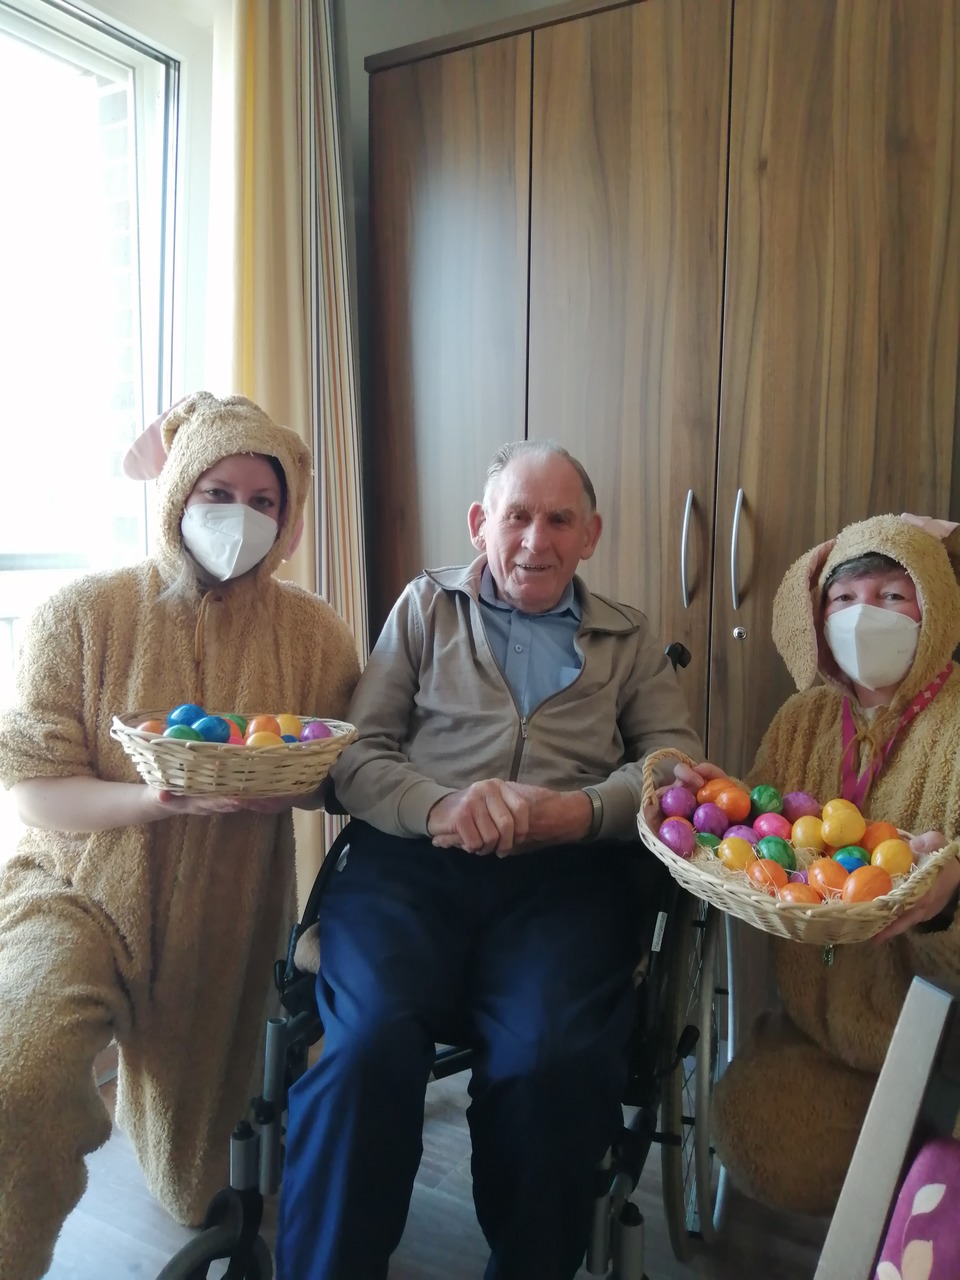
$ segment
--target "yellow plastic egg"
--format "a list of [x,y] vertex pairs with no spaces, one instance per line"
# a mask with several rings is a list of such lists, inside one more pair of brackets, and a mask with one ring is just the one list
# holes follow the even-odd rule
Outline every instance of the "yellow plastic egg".
[[756,859],[756,854],[752,845],[747,840],[737,836],[732,836],[723,839],[717,848],[716,855],[724,866],[732,870],[743,870]]
[[280,736],[289,735],[299,739],[303,729],[303,722],[301,718],[293,714],[278,714],[275,718],[279,726]]
[[845,810],[859,813],[857,806],[852,802],[842,798],[834,798],[827,802],[823,807],[821,817],[825,819],[834,814]]
[[246,747],[263,747],[284,746],[283,738],[278,734],[267,731],[260,731],[250,734],[246,739]]
[[907,873],[913,866],[913,854],[908,843],[900,838],[891,838],[883,841],[876,846],[871,855],[871,864],[883,868],[891,877]]
[[822,836],[825,844],[837,848],[858,844],[866,829],[866,821],[857,809],[852,806],[848,809],[836,809],[827,814],[825,807],[822,823]]
[[821,820],[813,815],[799,817],[793,824],[791,831],[791,841],[795,848],[806,848],[821,852],[825,849],[826,843],[823,833],[823,825]]

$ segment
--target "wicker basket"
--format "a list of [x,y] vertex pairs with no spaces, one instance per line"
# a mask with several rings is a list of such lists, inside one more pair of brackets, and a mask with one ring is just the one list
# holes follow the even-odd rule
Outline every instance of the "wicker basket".
[[[255,747],[184,740],[138,731],[135,726],[153,718],[165,721],[167,712],[143,712],[113,717],[110,735],[119,742],[147,784],[182,795],[269,796],[303,794],[316,790],[343,749],[357,737],[357,729],[349,723],[328,719],[323,721],[331,730],[331,736],[302,743]],[[302,717],[305,724],[318,717]]]
[[[645,821],[642,809],[637,822],[645,844],[667,867],[674,879],[692,894],[770,934],[820,946],[864,941],[879,933],[925,893],[944,864],[960,852],[960,843],[953,841],[941,850],[922,856],[909,874],[895,878],[891,892],[870,902],[849,904],[833,898],[816,905],[786,903],[754,887],[742,872],[727,869],[710,850],[700,846],[690,859],[682,858],[663,843]],[[675,750],[665,750],[652,753],[645,761],[643,781],[643,809],[655,800],[654,767],[668,758],[696,767],[693,761]],[[796,850],[798,867],[806,867],[818,854],[811,850]]]

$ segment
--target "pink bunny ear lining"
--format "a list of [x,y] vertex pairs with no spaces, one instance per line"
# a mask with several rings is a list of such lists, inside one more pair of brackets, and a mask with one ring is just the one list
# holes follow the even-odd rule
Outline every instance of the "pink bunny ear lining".
[[147,427],[133,443],[125,455],[123,462],[123,471],[128,478],[145,481],[157,478],[160,474],[167,457],[163,444],[161,426],[166,413]]
[[957,522],[932,517],[916,515],[911,513],[901,513],[900,519],[943,541],[947,540],[960,526]]

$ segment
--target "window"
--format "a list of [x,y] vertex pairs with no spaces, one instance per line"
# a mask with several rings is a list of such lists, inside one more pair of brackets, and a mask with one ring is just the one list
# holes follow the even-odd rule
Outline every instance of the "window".
[[[199,144],[186,138],[181,115],[181,59],[174,24],[179,22],[192,71],[195,108],[209,103],[211,35],[142,0],[105,0],[105,11],[83,10],[66,0],[0,0],[0,176],[5,194],[0,206],[0,358],[3,398],[0,455],[6,486],[0,509],[0,706],[12,700],[16,657],[25,618],[44,597],[79,574],[133,562],[146,555],[150,536],[147,486],[125,479],[121,463],[130,443],[164,406],[204,379],[185,362],[185,266],[202,278],[207,199],[198,180],[193,209],[183,199]],[[203,325],[203,286],[193,289],[191,304]],[[152,25],[162,34],[155,45],[139,32]],[[184,252],[186,224],[193,232],[191,254]],[[193,130],[209,138],[209,118]]]

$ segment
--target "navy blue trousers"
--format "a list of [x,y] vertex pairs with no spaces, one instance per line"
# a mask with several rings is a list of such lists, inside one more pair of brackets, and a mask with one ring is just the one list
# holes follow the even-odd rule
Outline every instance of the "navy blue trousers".
[[475,1049],[468,1111],[475,1208],[491,1251],[487,1280],[569,1280],[581,1263],[589,1232],[594,1169],[621,1124],[627,1041],[634,1013],[631,974],[639,951],[637,890],[624,846],[569,846],[499,859],[434,848],[428,840],[399,840],[354,822],[349,858],[326,892],[320,908],[321,966],[316,992],[326,1035],[321,1059],[292,1087],[277,1246],[278,1280],[383,1280],[403,1231],[422,1148],[423,1103],[436,1043],[470,1043]]

